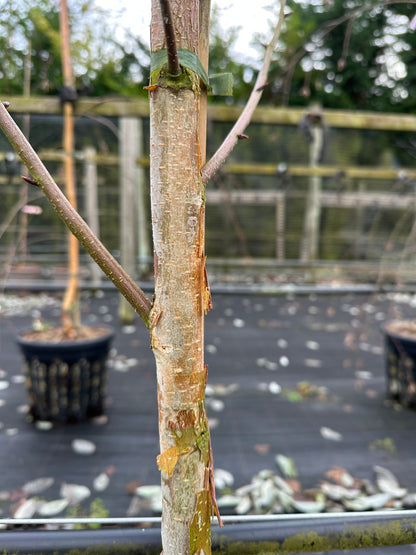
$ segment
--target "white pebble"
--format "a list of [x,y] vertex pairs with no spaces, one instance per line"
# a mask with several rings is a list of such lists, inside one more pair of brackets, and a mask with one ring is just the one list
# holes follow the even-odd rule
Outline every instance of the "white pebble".
[[279,362],[281,366],[286,367],[289,365],[289,358],[287,356],[283,356],[279,358]]
[[276,382],[270,382],[268,388],[271,394],[278,394],[280,393],[282,389],[280,385]]
[[319,350],[320,345],[319,344],[319,343],[315,341],[310,340],[306,342],[306,347],[311,350]]
[[318,359],[305,359],[304,364],[305,362],[305,366],[312,368],[318,368],[322,367],[322,361]]
[[48,421],[37,421],[36,424],[36,428],[39,430],[44,431],[48,431],[52,429],[53,427],[53,426],[52,422]]
[[210,398],[206,400],[206,402],[207,406],[211,409],[216,412],[219,412],[223,410],[225,405],[223,401],[219,399]]
[[96,445],[92,442],[88,440],[82,439],[75,439],[71,442],[71,446],[74,452],[81,455],[90,455],[96,452]]
[[343,438],[342,434],[330,428],[326,427],[321,427],[320,432],[322,437],[325,439],[332,441],[341,441]]
[[278,365],[277,363],[272,361],[266,360],[265,365],[264,365],[266,369],[271,370],[269,371],[274,371],[278,369]]
[[103,472],[96,477],[93,482],[93,486],[95,490],[100,492],[105,490],[108,486],[110,481],[110,479],[107,473]]

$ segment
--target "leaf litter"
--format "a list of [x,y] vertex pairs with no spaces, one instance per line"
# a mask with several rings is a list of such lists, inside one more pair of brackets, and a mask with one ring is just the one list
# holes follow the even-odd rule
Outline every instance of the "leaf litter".
[[407,488],[400,487],[398,480],[390,470],[378,465],[373,466],[374,480],[354,478],[347,470],[340,467],[333,467],[325,473],[325,478],[317,488],[303,490],[297,477],[298,473],[293,459],[280,453],[274,458],[282,476],[269,469],[264,469],[254,475],[250,483],[239,487],[233,491],[230,487],[216,481],[216,485],[220,495],[217,496],[218,506],[224,511],[240,514],[266,514],[365,511],[387,509],[410,509],[416,507],[416,493],[409,493]]
[[[325,472],[324,478],[316,488],[302,489],[294,459],[282,454],[276,454],[275,461],[278,470],[264,469],[255,474],[249,483],[233,489],[235,480],[231,472],[224,469],[216,469],[215,476],[218,504],[221,510],[226,513],[243,514],[317,513],[322,512],[363,511],[386,509],[416,509],[416,492],[409,492],[407,488],[401,487],[397,478],[389,469],[379,465],[373,466],[373,480],[361,479],[353,476],[344,468],[335,466]],[[53,477],[43,477],[26,482],[20,489],[13,492],[3,492],[3,501],[16,501],[11,511],[13,518],[31,518],[37,514],[44,517],[51,517],[73,507],[75,510],[84,501],[91,496],[91,489],[84,485],[71,483],[62,483],[59,492],[59,498],[48,500],[37,497],[53,485],[54,481]],[[136,484],[131,489],[132,500],[127,510],[128,516],[137,516],[147,510],[159,515],[162,506],[161,485],[140,485]],[[96,491],[102,491],[108,487],[111,474],[115,471],[114,467],[108,467],[93,480],[93,486]]]
[[[218,506],[225,514],[267,514],[366,511],[386,509],[410,509],[416,507],[416,493],[409,493],[407,489],[401,487],[397,479],[389,469],[376,465],[373,468],[374,479],[362,479],[352,476],[346,469],[334,466],[325,473],[325,477],[317,487],[303,490],[298,475],[298,471],[293,459],[280,453],[274,457],[279,472],[268,469],[264,469],[255,474],[249,483],[233,489],[234,477],[232,473],[224,469],[216,469],[215,476]],[[132,501],[128,510],[129,516],[136,516],[149,509],[155,513],[161,513],[161,490],[159,485],[139,486],[133,493]]]

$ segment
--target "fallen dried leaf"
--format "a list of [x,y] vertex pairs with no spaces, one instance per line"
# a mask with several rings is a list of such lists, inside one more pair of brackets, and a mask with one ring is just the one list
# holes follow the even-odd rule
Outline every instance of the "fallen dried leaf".
[[63,498],[67,499],[70,505],[76,505],[80,503],[91,495],[89,488],[83,485],[63,483],[60,489],[60,494]]
[[338,432],[328,427],[321,427],[320,432],[321,436],[325,439],[332,441],[342,441],[343,438],[341,433]]
[[36,495],[44,491],[52,486],[54,482],[54,478],[50,477],[45,477],[43,478],[39,478],[25,483],[22,487],[23,492],[27,495]]
[[41,503],[38,508],[37,511],[40,516],[49,517],[58,514],[64,510],[68,507],[69,503],[68,499],[58,499],[49,502]]
[[266,444],[255,444],[254,446],[254,450],[258,453],[262,455],[264,455],[268,453],[270,449],[270,444],[264,443]]

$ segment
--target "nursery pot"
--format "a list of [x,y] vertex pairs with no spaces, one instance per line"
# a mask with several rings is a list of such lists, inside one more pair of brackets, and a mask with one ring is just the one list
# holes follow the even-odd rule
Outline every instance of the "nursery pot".
[[384,335],[387,388],[387,397],[398,402],[402,405],[409,408],[416,408],[416,320],[391,320],[382,325],[382,332]]
[[66,340],[58,342],[50,342],[31,338],[26,338],[24,334],[19,335],[17,340],[24,357],[24,368],[31,415],[35,420],[48,420],[64,422],[74,422],[101,415],[104,411],[104,401],[106,393],[107,369],[106,363],[114,331],[110,328],[101,328],[102,333],[96,337],[85,339]]

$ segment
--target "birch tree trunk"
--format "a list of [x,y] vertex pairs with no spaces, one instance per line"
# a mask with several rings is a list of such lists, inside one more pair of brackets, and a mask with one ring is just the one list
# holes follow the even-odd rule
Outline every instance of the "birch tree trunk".
[[[204,400],[206,379],[203,348],[204,322],[204,310],[208,308],[209,293],[205,278],[204,235],[204,214],[205,194],[200,175],[202,157],[200,150],[205,148],[199,141],[199,106],[201,93],[199,79],[193,71],[182,68],[181,75],[176,77],[170,76],[165,66],[160,72],[153,71],[150,98],[151,156],[151,188],[152,220],[155,262],[155,294],[152,316],[151,340],[157,368],[160,448],[158,463],[161,473],[163,503],[162,522],[163,555],[186,555],[196,553],[210,553],[210,519],[211,513],[209,432]],[[174,0],[170,2],[178,48],[186,49],[198,54],[199,28],[199,0]],[[152,52],[166,47],[159,0],[152,0],[151,48]]]

